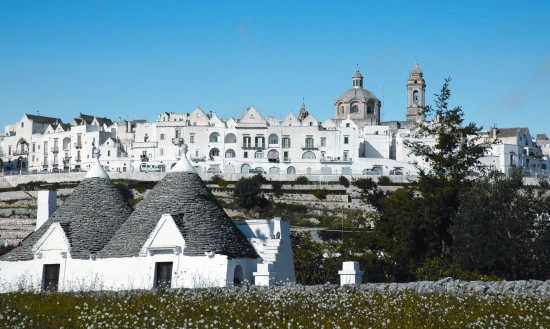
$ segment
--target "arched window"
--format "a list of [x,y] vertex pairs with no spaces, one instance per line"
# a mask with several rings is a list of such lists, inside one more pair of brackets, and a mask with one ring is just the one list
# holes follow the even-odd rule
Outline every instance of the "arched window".
[[270,134],[268,138],[268,144],[278,144],[278,136],[275,134]]
[[250,166],[247,164],[243,164],[241,167],[241,173],[244,174],[248,174],[250,169]]
[[236,155],[235,151],[232,149],[227,149],[225,153],[225,158],[234,158]]
[[415,103],[419,102],[418,101],[419,94],[417,90],[416,89],[413,93],[413,102]]
[[257,159],[262,159],[264,158],[264,154],[263,150],[259,150],[255,152],[254,157]]
[[358,111],[358,107],[355,103],[351,108],[350,113],[357,113]]
[[295,167],[291,166],[287,168],[287,174],[293,175],[296,174],[296,171]]
[[219,136],[220,135],[216,132],[214,132],[210,134],[209,138],[209,142],[218,142]]
[[302,159],[315,159],[316,157],[314,152],[312,151],[307,151],[302,154]]
[[279,162],[279,152],[276,150],[273,149],[268,152],[268,160],[271,162]]
[[232,133],[228,133],[225,137],[224,142],[227,143],[236,143],[237,141],[235,134]]

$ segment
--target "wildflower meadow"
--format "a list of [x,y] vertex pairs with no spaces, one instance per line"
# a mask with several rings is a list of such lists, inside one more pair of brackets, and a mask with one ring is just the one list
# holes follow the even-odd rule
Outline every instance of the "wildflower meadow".
[[268,287],[247,286],[230,288],[187,289],[169,290],[105,292],[41,293],[19,292],[0,295],[0,328],[223,328],[449,328],[550,328],[550,284],[544,284],[543,288],[525,289],[526,285],[501,293],[483,285],[469,286],[453,284],[453,290],[439,291],[395,284],[364,284],[352,286],[322,285],[311,286],[291,285]]

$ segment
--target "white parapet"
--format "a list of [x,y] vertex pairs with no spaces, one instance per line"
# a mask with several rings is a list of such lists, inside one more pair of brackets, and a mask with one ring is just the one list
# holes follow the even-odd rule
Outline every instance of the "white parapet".
[[257,286],[269,286],[273,284],[273,280],[275,276],[276,273],[272,271],[272,264],[268,263],[259,263],[261,264],[257,264],[257,271],[253,273],[256,287]]
[[343,262],[342,266],[342,270],[338,271],[338,273],[340,276],[340,282],[341,286],[351,284],[360,284],[362,281],[362,276],[364,273],[359,268],[359,262],[347,261],[348,262]]

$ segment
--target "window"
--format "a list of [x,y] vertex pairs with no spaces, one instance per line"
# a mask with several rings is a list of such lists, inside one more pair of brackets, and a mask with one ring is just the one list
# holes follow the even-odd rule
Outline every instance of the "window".
[[344,136],[344,144],[349,144],[349,136]]
[[283,161],[289,161],[289,153],[288,151],[284,151],[283,154]]
[[416,89],[413,93],[413,101],[414,103],[418,103],[418,92]]
[[175,138],[180,138],[181,136],[181,131],[177,129],[175,131]]
[[255,139],[255,147],[258,148],[265,148],[265,137],[263,136],[256,136]]
[[322,147],[326,146],[326,137],[322,137],[321,136],[320,141]]
[[350,112],[353,113],[357,113],[358,111],[358,107],[357,105],[353,105]]
[[220,152],[218,148],[212,148],[209,153],[209,156],[210,160],[213,160],[213,158],[219,156]]
[[244,158],[248,158],[248,153],[246,150],[243,155]]
[[160,140],[165,140],[165,134],[160,134]]
[[316,158],[314,152],[310,151],[307,151],[302,154],[302,159],[314,159]]
[[189,143],[193,144],[194,142],[195,144],[195,136],[194,134],[190,134]]
[[60,264],[44,264],[43,266],[42,285],[41,289],[44,291],[57,291],[58,289],[59,278],[60,268]]
[[251,146],[251,136],[243,136],[243,148],[250,148]]
[[225,158],[234,158],[236,155],[235,151],[233,149],[230,149],[226,150],[225,154]]
[[282,139],[282,148],[290,148],[291,146],[291,141],[289,136],[283,136]]
[[163,148],[159,148],[159,154],[160,156],[164,156],[164,149]]
[[350,123],[346,123],[346,128],[349,128],[350,127]]
[[224,141],[226,143],[236,143],[237,141],[235,134],[231,133],[230,133],[226,135]]
[[156,262],[155,265],[155,269],[154,288],[171,288],[171,282],[173,263],[171,262]]
[[111,152],[109,149],[107,152],[107,156],[110,157],[111,156]]
[[267,153],[268,161],[271,162],[279,162],[279,152],[277,150],[273,149]]
[[367,104],[367,114],[370,114],[374,113],[374,105],[372,103],[368,103],[370,104]]
[[312,136],[306,136],[305,141],[305,148],[311,149],[314,148],[314,140]]
[[210,134],[209,138],[209,142],[218,142],[219,134],[217,132],[213,132],[215,133]]
[[257,159],[262,159],[264,158],[264,154],[262,150],[259,150],[255,152],[254,157]]
[[273,144],[278,144],[278,136],[275,134],[270,134],[268,140],[268,144],[272,145]]

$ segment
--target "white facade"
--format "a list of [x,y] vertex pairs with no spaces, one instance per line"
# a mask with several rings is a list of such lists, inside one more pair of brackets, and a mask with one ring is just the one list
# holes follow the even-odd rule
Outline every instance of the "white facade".
[[[63,124],[60,119],[26,114],[15,124],[6,126],[4,136],[0,137],[0,153],[5,169],[12,168],[11,173],[67,171],[77,169],[88,170],[91,164],[92,142],[102,153],[101,162],[105,169],[112,172],[138,172],[143,161],[168,171],[185,153],[202,176],[219,174],[232,181],[250,173],[265,173],[271,179],[287,179],[297,175],[362,175],[372,163],[391,159],[387,174],[394,168],[404,168],[416,164],[423,168],[428,164],[410,155],[402,141],[413,137],[416,126],[424,121],[425,89],[426,85],[422,72],[416,62],[406,83],[407,108],[405,121],[392,121],[380,123],[381,103],[372,92],[363,88],[363,75],[357,70],[352,78],[352,87],[337,98],[334,105],[334,119],[319,121],[302,106],[298,115],[289,112],[283,119],[265,118],[256,107],[249,107],[241,118],[222,119],[213,112],[205,112],[199,107],[188,113],[163,112],[154,123],[143,120],[112,122],[108,119],[81,114],[69,124]],[[505,128],[500,136],[508,147],[502,150],[500,145],[496,144],[484,163],[507,173],[515,166],[529,169],[529,173],[546,174],[548,170],[548,159],[538,159],[537,144],[529,136],[524,141],[521,133],[508,137],[511,128]],[[417,172],[411,168],[410,173],[413,177]]]

